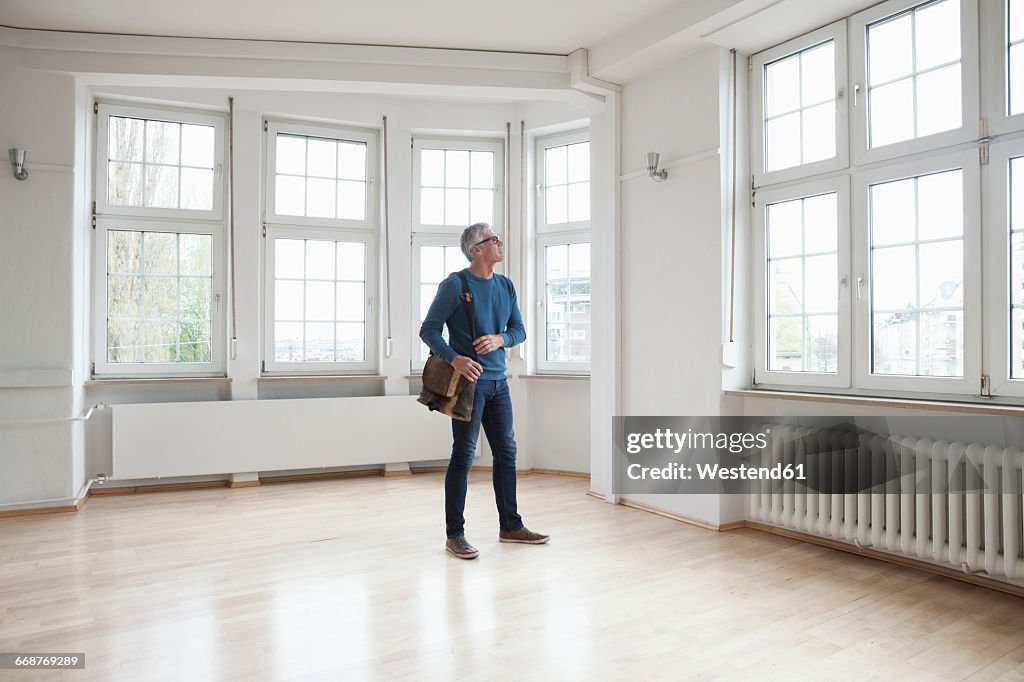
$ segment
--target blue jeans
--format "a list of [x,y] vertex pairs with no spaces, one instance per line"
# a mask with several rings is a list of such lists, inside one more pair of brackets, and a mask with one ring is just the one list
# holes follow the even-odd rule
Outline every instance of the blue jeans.
[[480,380],[476,382],[474,406],[470,423],[452,419],[453,448],[445,479],[446,534],[449,538],[463,535],[465,522],[464,514],[467,489],[468,475],[476,449],[481,424],[493,453],[493,484],[501,531],[514,531],[523,527],[522,519],[517,512],[516,489],[516,446],[513,428],[513,412],[507,380]]

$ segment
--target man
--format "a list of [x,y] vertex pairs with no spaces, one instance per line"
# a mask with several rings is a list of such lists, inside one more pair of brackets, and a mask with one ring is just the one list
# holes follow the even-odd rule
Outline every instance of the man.
[[[452,273],[440,285],[420,330],[420,337],[435,355],[452,365],[457,372],[476,384],[471,422],[452,420],[453,448],[445,479],[446,547],[448,552],[461,559],[473,559],[480,553],[466,539],[464,533],[464,514],[468,476],[482,424],[493,453],[493,484],[499,519],[499,541],[543,545],[550,537],[529,531],[517,512],[515,454],[512,407],[506,377],[505,353],[501,350],[525,341],[525,331],[513,283],[507,278],[494,272],[494,265],[504,260],[503,242],[486,223],[476,223],[463,231],[460,241],[462,252],[470,262],[466,275],[474,309],[476,337],[472,334],[462,298],[462,283],[458,273]],[[445,323],[449,328],[449,343],[445,342],[441,332]]]

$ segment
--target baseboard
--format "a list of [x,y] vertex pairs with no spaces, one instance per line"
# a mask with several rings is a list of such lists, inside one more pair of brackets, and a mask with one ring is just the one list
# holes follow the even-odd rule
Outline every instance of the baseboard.
[[383,477],[387,478],[410,477],[413,475],[411,469],[404,469],[406,470],[388,471],[386,470],[382,471]]
[[158,492],[165,492],[183,490],[213,488],[229,487],[231,481],[225,480],[216,480],[212,481],[203,481],[131,486],[93,487],[90,491],[90,496],[119,495]]
[[238,488],[258,487],[262,484],[260,480],[255,480],[251,481],[228,481],[228,487],[233,489]]
[[529,469],[530,474],[541,474],[563,476],[582,478],[590,478],[590,473],[586,472],[579,472],[566,470],[546,468],[540,468],[534,467]]
[[383,471],[379,469],[366,469],[362,470],[327,472],[272,476],[260,476],[260,482],[266,484],[285,483],[307,481],[356,478],[373,477],[380,477]]
[[447,471],[447,466],[428,466],[414,467],[410,466],[410,472],[414,474],[439,473],[443,473]]
[[624,498],[620,498],[619,503],[620,505],[640,510],[708,530],[719,532],[721,529],[719,525],[706,521],[667,511],[648,505],[629,500]]
[[934,574],[1019,597],[1024,599],[1024,587],[1006,583],[979,575],[967,574],[957,570],[906,557],[891,554],[868,548],[860,548],[854,545],[831,539],[814,536],[749,520],[744,522],[746,528],[773,534],[791,539],[870,558]]
[[85,498],[74,504],[49,507],[40,507],[8,510],[0,511],[0,518],[5,518],[27,516],[77,512],[81,507],[84,502]]
[[590,496],[603,501],[605,500],[605,495],[597,491],[590,489],[586,490],[586,495]]

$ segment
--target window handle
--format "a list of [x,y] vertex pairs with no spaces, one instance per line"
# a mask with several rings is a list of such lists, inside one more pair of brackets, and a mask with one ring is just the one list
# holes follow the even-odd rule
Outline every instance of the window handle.
[[862,288],[865,282],[865,278],[863,274],[858,274],[856,281],[856,293],[858,301],[862,300]]
[[858,107],[858,103],[859,95],[861,88],[861,84],[855,83],[853,87],[853,107],[856,108]]

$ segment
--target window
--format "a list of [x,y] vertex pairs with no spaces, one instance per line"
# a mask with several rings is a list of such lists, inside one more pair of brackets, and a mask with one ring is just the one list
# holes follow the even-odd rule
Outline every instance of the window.
[[97,106],[96,237],[94,252],[94,377],[192,375],[214,375],[225,371],[222,274],[223,270],[224,118],[212,114],[101,103]]
[[538,139],[537,146],[539,193],[536,247],[537,265],[538,316],[535,322],[537,343],[536,366],[538,372],[561,373],[589,373],[591,356],[590,244],[589,228],[590,208],[590,149],[586,132]]
[[[989,338],[994,357],[1005,357],[1005,377],[1014,377],[1013,354],[1014,315],[1024,317],[1024,295],[1015,308],[1010,284],[1015,234],[1008,224],[1012,191],[1001,189],[1013,176],[1014,153],[1008,147],[991,177],[995,209],[984,218],[1005,265],[991,276],[983,296],[981,270],[981,167],[989,152],[990,138],[978,139],[973,123],[980,116],[978,92],[987,87],[1005,95],[996,112],[1007,111],[1008,85],[983,79],[978,67],[978,4],[975,0],[889,1],[849,18],[849,56],[839,53],[841,34],[830,26],[753,57],[755,89],[764,94],[752,103],[755,119],[762,122],[764,144],[752,146],[755,175],[756,330],[755,383],[772,386],[824,386],[958,395],[977,393],[981,374],[993,372],[994,364],[982,367],[982,336]],[[849,64],[850,97],[844,99],[841,84],[835,103],[845,99],[853,116],[846,127],[837,116],[836,150],[847,140],[854,146],[853,164],[829,165],[806,155],[805,116],[817,103],[806,94],[808,71],[826,84],[825,40],[835,40],[835,64]],[[790,118],[782,162],[774,156],[772,123]],[[1000,50],[1008,64],[1013,41],[1008,37]],[[1005,342],[991,320],[1002,319]],[[843,84],[848,75],[837,71],[836,83]],[[1004,306],[993,294],[1006,291]],[[1014,31],[1007,23],[1001,33],[1007,37]],[[1012,2],[1000,20],[1013,15]]]
[[373,373],[377,367],[377,310],[374,304],[377,295],[376,196],[373,183],[376,166],[376,133],[366,131],[272,121],[267,122],[267,224],[265,232],[266,316],[263,370],[266,374]]
[[758,184],[783,181],[845,166],[847,155],[845,90],[846,86],[846,23],[842,21],[757,55],[751,66],[762,76],[754,80],[755,123],[753,127],[753,144],[761,161],[754,169]]
[[[412,298],[411,371],[421,371],[430,351],[419,338],[418,332],[441,281],[451,273],[465,268],[468,264],[458,243],[463,229],[479,221],[489,223],[495,232],[504,238],[503,201],[504,145],[502,141],[459,138],[445,139],[413,139],[413,185]],[[503,269],[499,263],[498,273]],[[442,333],[447,338],[446,328]]]

